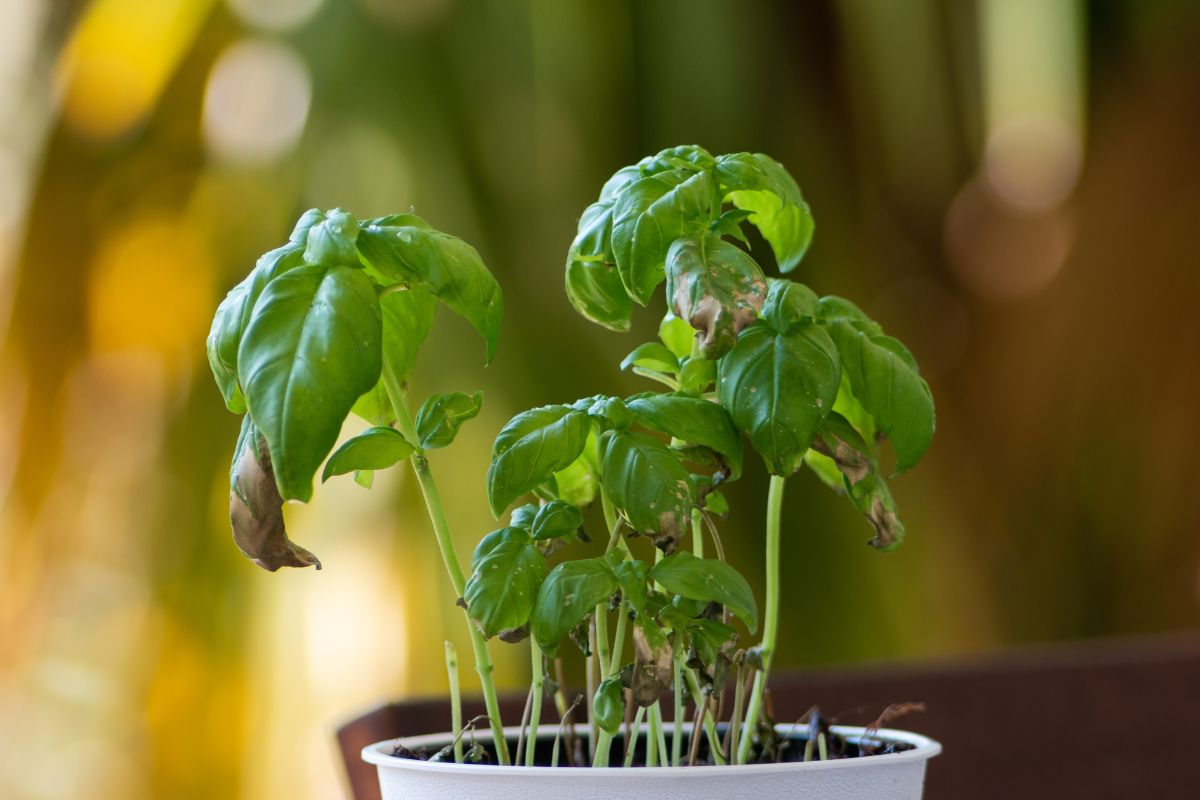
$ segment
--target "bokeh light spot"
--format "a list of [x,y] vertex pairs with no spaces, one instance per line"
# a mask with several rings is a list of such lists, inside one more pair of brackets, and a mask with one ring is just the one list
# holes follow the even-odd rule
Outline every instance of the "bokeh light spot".
[[298,28],[311,19],[322,4],[322,0],[228,0],[228,5],[238,17],[252,27],[277,32],[289,31]]
[[232,45],[218,58],[209,77],[204,100],[203,123],[206,142],[212,154],[220,160],[245,165],[260,164],[276,160],[294,147],[304,129],[311,100],[311,82],[306,66],[292,49],[279,43],[251,39]]

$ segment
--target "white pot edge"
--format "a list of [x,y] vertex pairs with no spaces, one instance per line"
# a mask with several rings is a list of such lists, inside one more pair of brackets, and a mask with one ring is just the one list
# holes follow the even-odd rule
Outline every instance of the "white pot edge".
[[[764,764],[682,767],[640,767],[627,769],[622,767],[587,768],[589,776],[600,779],[629,779],[678,778],[682,775],[760,775],[783,772],[866,769],[910,762],[923,762],[940,754],[943,748],[939,742],[919,734],[895,729],[882,728],[874,731],[872,735],[879,738],[911,744],[915,748],[902,752],[836,760]],[[361,752],[362,760],[382,768],[433,773],[459,773],[468,769],[473,776],[504,776],[549,774],[562,775],[563,767],[479,765],[462,765],[451,762],[432,762],[401,758],[390,754],[397,740],[411,749],[442,747],[453,738],[448,732],[411,737],[395,737],[366,746]],[[861,736],[866,729],[862,727],[834,725],[830,728],[838,734],[849,737]],[[799,729],[794,725],[776,725],[776,730],[786,736]],[[505,735],[515,737],[520,734],[520,727],[505,727]]]

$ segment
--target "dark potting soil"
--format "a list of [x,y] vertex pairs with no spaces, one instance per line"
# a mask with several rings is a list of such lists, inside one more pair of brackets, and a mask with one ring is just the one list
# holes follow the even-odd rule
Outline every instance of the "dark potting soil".
[[[866,757],[913,750],[913,745],[869,736],[848,739],[831,731],[826,720],[817,715],[813,721],[797,724],[793,733],[767,742],[765,747],[757,745],[750,763],[790,763],[804,761],[807,748],[810,761],[819,758],[816,742],[808,749],[809,738],[825,733],[829,760]],[[495,764],[496,760],[490,737],[485,729],[465,734],[462,742],[466,763]],[[567,736],[559,744],[559,767],[588,767],[592,761],[585,756],[586,730],[585,725],[577,725],[572,740],[574,753],[568,753]],[[394,747],[393,756],[424,761],[454,762],[454,756],[450,746],[437,751],[422,750],[413,751],[397,742]],[[551,766],[556,725],[553,733],[547,733],[544,725],[540,728],[535,753],[535,766]],[[618,736],[611,742],[610,767],[623,765],[626,745],[624,737]],[[646,727],[639,737],[631,766],[644,767],[647,741]],[[701,766],[712,765],[707,738],[701,730],[696,765]],[[691,735],[687,732],[682,746],[683,760],[687,766]],[[515,760],[518,744],[516,737],[509,737],[508,742],[509,751]],[[665,731],[668,753],[671,748],[673,725],[666,723]],[[723,741],[728,725],[723,723],[717,727]]]

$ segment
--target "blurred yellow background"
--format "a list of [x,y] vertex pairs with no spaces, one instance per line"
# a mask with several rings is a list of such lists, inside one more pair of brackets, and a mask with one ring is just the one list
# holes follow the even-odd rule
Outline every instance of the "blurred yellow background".
[[[216,302],[309,206],[343,206],[362,218],[413,207],[434,225],[476,243],[503,286],[508,313],[497,360],[484,371],[482,343],[462,321],[443,312],[414,373],[414,393],[484,389],[485,411],[434,461],[463,559],[492,523],[482,486],[491,439],[511,414],[532,405],[643,387],[616,367],[622,355],[652,335],[660,308],[641,312],[630,335],[610,334],[575,315],[561,292],[561,268],[579,214],[613,170],[670,144],[699,143],[716,153],[758,149],[779,158],[799,180],[819,222],[813,249],[795,275],[818,290],[851,296],[912,347],[939,401],[938,435],[924,465],[893,484],[910,532],[906,546],[889,556],[863,546],[870,532],[849,506],[803,475],[790,482],[785,514],[786,615],[780,663],[790,667],[962,656],[1036,642],[1197,628],[1200,571],[1200,254],[1200,5],[1186,0],[914,0],[566,2],[540,0],[4,0],[0,44],[0,797],[11,798],[331,798],[343,792],[331,728],[379,699],[443,691],[442,638],[469,650],[414,487],[403,474],[381,476],[370,493],[345,480],[320,487],[312,506],[288,508],[293,539],[320,554],[326,569],[265,574],[234,550],[227,527],[227,467],[237,430],[209,376],[202,343]],[[765,475],[755,466],[729,494],[736,513],[722,533],[732,561],[757,580]],[[528,667],[521,648],[495,647],[502,687],[519,687]]]

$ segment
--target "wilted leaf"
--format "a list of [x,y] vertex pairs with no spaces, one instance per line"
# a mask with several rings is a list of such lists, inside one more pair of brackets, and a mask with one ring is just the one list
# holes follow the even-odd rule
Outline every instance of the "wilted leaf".
[[712,234],[704,234],[680,239],[672,244],[666,258],[667,295],[671,308],[677,316],[687,321],[698,332],[701,353],[709,359],[718,358],[732,348],[739,332],[755,320],[767,295],[766,279],[758,265],[748,253]]
[[266,442],[246,415],[231,469],[230,516],[235,544],[249,558],[266,570],[273,572],[284,566],[297,567],[322,566],[315,555],[290,541],[287,535],[282,512],[283,500],[277,487]]
[[635,658],[631,682],[631,694],[633,702],[640,707],[650,707],[672,688],[673,670],[673,651],[665,636],[653,643],[649,641],[646,628],[655,624],[647,620],[644,624],[634,626],[633,635]]

